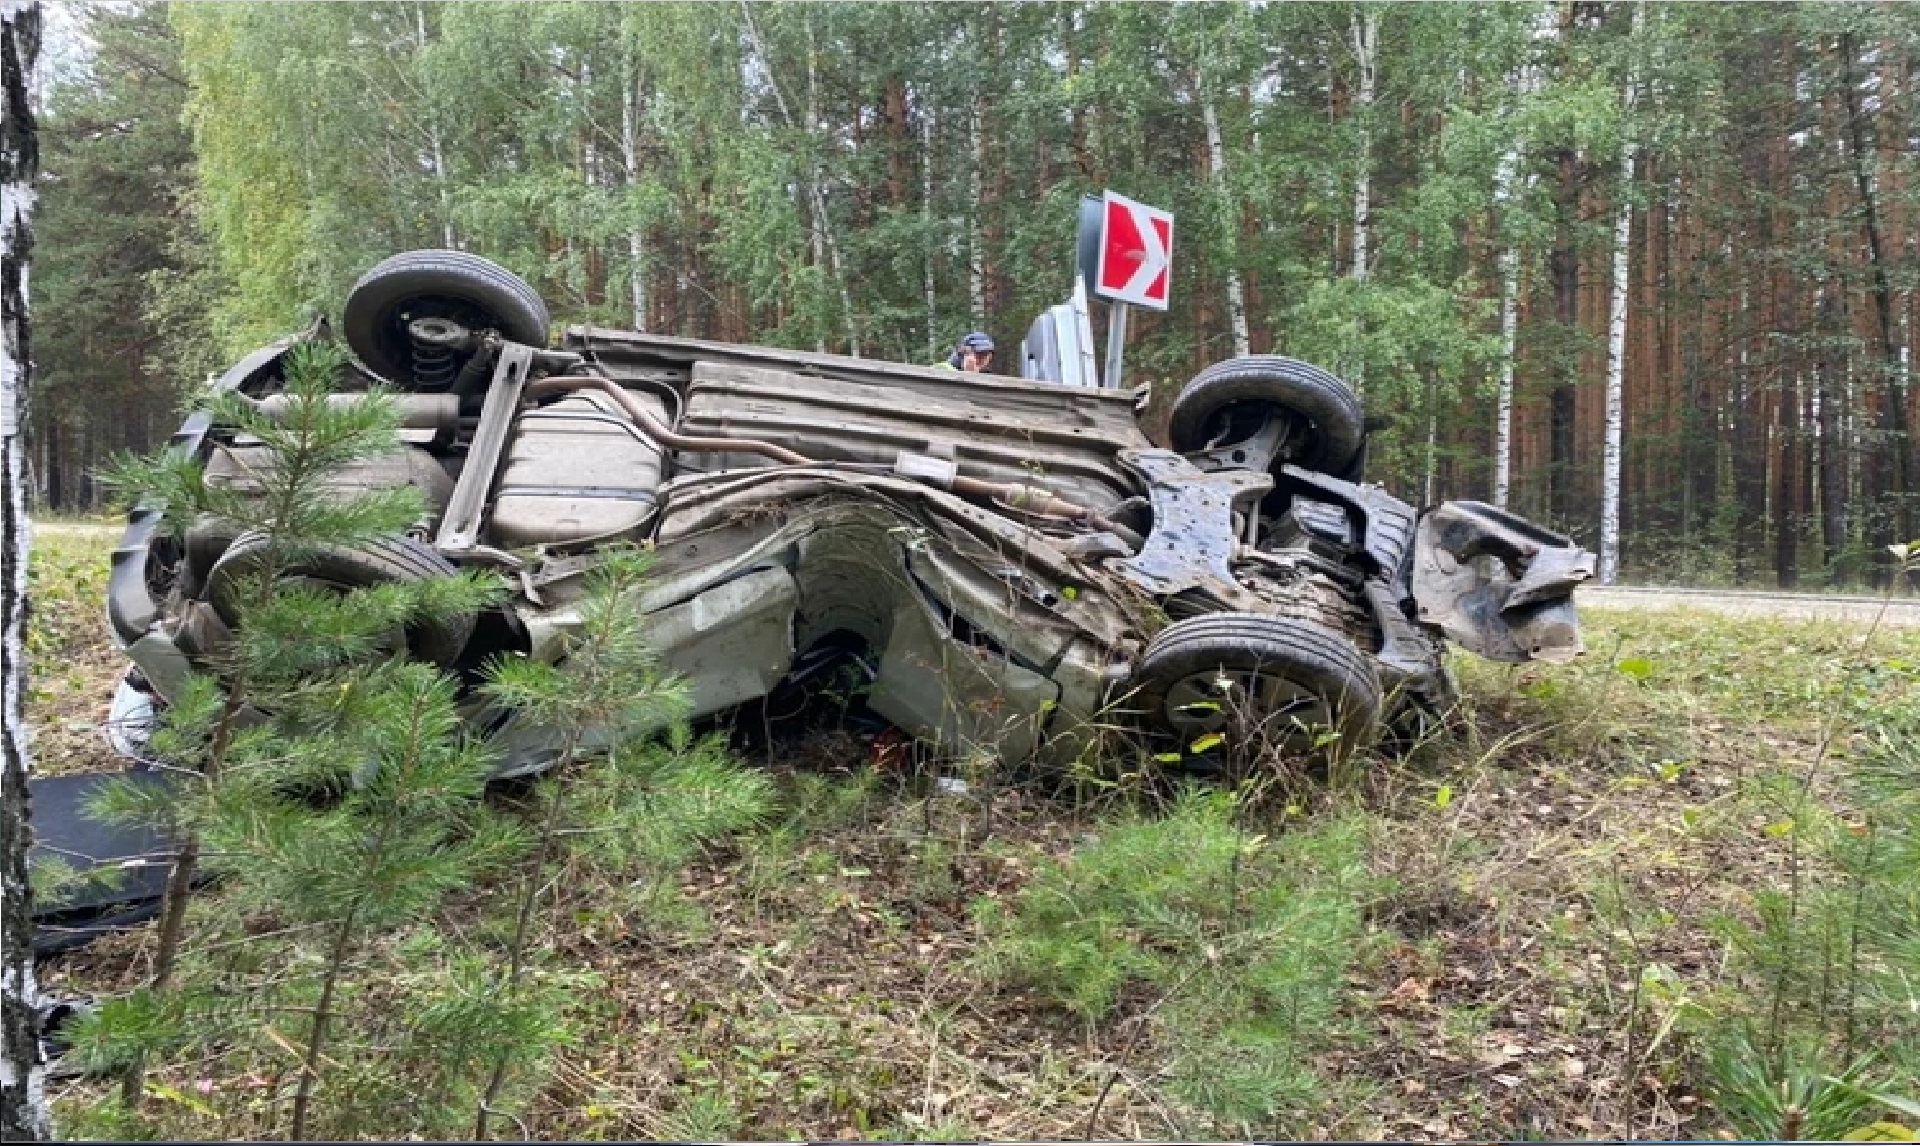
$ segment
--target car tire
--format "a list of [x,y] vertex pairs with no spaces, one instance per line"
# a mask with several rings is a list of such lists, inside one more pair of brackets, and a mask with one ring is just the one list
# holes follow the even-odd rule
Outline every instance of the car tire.
[[1281,412],[1305,430],[1298,445],[1279,460],[1340,477],[1357,470],[1365,440],[1363,405],[1352,387],[1334,375],[1305,362],[1281,356],[1259,355],[1232,359],[1209,366],[1193,377],[1173,402],[1168,433],[1174,449],[1185,453],[1204,449],[1230,427],[1234,415],[1262,407]]
[[[319,546],[295,558],[281,572],[283,576],[346,591],[392,583],[409,583],[457,574],[457,568],[427,545],[403,536],[387,536],[355,546]],[[243,610],[242,599],[251,576],[262,568],[271,542],[267,534],[251,530],[235,538],[207,575],[205,597],[223,623],[238,628]],[[419,622],[406,630],[407,652],[415,659],[445,667],[454,664],[474,631],[477,618],[469,614]]]
[[[1149,642],[1135,673],[1135,704],[1153,725],[1178,737],[1185,750],[1211,733],[1227,734],[1231,728],[1253,733],[1291,751],[1313,751],[1339,758],[1376,740],[1382,703],[1381,685],[1369,657],[1336,631],[1304,620],[1244,612],[1222,612],[1186,619],[1166,627]],[[1339,733],[1330,744],[1315,744],[1324,729]]]
[[490,260],[460,251],[432,249],[406,252],[386,258],[364,274],[348,294],[341,324],[349,347],[371,371],[404,389],[422,389],[415,379],[414,348],[407,329],[409,322],[422,317],[447,318],[477,333],[491,328],[510,341],[543,348],[548,344],[550,319],[544,302],[528,283]]

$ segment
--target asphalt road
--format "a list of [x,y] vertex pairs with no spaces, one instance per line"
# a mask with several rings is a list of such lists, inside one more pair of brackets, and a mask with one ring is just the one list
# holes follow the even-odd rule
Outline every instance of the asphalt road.
[[1824,619],[1871,625],[1878,616],[1881,627],[1920,627],[1920,598],[1896,597],[1889,600],[1871,596],[1827,595],[1741,590],[1582,586],[1575,594],[1576,606],[1628,610],[1695,609],[1738,617],[1785,619]]

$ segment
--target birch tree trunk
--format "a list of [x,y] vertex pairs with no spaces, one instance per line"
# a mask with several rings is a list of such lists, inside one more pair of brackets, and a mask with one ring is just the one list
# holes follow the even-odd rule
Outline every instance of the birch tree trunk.
[[1354,110],[1358,126],[1358,150],[1353,209],[1353,240],[1351,276],[1364,283],[1369,274],[1371,172],[1372,148],[1371,114],[1376,95],[1376,69],[1379,17],[1377,11],[1370,9],[1353,15],[1351,28],[1358,75],[1358,85]]
[[[826,223],[818,187],[821,171],[818,159],[809,156],[810,195],[809,202],[812,224],[810,233],[812,263],[816,268],[828,266],[826,247]],[[805,112],[807,137],[810,143],[819,120],[818,77],[818,63],[812,23],[810,18],[806,21],[807,43],[807,87]],[[825,352],[827,348],[823,331],[816,336],[815,352]]]
[[937,297],[937,284],[935,264],[936,243],[933,222],[934,176],[934,104],[923,89],[921,134],[922,152],[922,196],[921,215],[925,238],[925,251],[923,269],[923,288],[927,322],[927,342],[929,362],[938,356]]
[[[824,248],[826,261],[835,281],[842,308],[850,356],[861,357],[857,322],[851,301],[851,294],[826,205],[824,162],[816,155],[809,155],[805,191],[810,205],[817,266],[819,251]],[[768,85],[782,120],[790,130],[799,127],[775,73],[772,59],[754,21],[750,0],[741,0],[739,7],[751,49],[766,71]],[[818,109],[817,56],[811,14],[804,22],[808,45],[808,103],[803,131],[811,145],[820,127]]]
[[[639,137],[639,97],[631,41],[623,44],[622,69],[622,156],[631,210],[637,211],[637,204],[630,200],[637,199],[640,174]],[[632,329],[639,332],[646,332],[648,306],[644,238],[640,221],[637,217],[629,223],[627,235],[629,263],[629,285]]]
[[1506,509],[1510,496],[1512,457],[1512,438],[1519,273],[1520,267],[1519,250],[1511,239],[1500,252],[1501,291],[1500,312],[1501,344],[1498,387],[1496,403],[1495,460],[1492,498],[1495,506]]
[[52,1137],[45,1092],[45,1068],[38,1042],[40,997],[31,948],[32,924],[27,862],[31,836],[28,778],[31,764],[25,726],[27,571],[30,537],[26,493],[26,401],[31,365],[27,304],[33,186],[39,163],[29,80],[39,56],[41,9],[36,0],[0,0],[0,101],[0,312],[0,729],[0,884],[0,1141],[39,1141]]
[[1877,139],[1868,137],[1868,115],[1862,104],[1856,71],[1860,54],[1852,33],[1843,33],[1839,40],[1841,92],[1846,112],[1848,154],[1862,208],[1872,275],[1871,287],[1877,330],[1885,365],[1883,414],[1886,449],[1883,472],[1887,475],[1882,489],[1895,492],[1891,513],[1868,514],[1868,539],[1878,545],[1908,540],[1910,483],[1907,369],[1895,331],[1894,291],[1889,273],[1878,173]]
[[985,240],[983,231],[984,223],[980,207],[984,194],[984,173],[985,147],[979,96],[976,91],[969,126],[971,164],[969,178],[969,213],[971,221],[969,235],[969,296],[973,329],[982,329],[986,323]]
[[1847,450],[1841,416],[1844,397],[1844,356],[1833,348],[1834,333],[1840,326],[1837,288],[1823,282],[1818,310],[1821,347],[1815,366],[1816,392],[1817,474],[1821,523],[1822,555],[1829,585],[1845,584],[1847,572],[1842,563],[1849,537],[1847,506]]
[[[441,215],[443,246],[448,249],[459,249],[458,237],[453,224],[448,172],[445,158],[443,133],[437,109],[432,106],[432,85],[423,78],[422,88],[429,101],[427,125],[431,168],[435,184]],[[425,55],[428,44],[425,2],[417,2],[414,7],[416,40],[415,64]]]
[[[1497,507],[1506,508],[1510,497],[1512,462],[1512,427],[1520,270],[1520,251],[1517,238],[1513,235],[1511,214],[1516,208],[1516,186],[1524,149],[1518,135],[1505,152],[1496,171],[1494,200],[1504,234],[1499,259],[1501,282],[1500,318],[1501,340],[1496,416],[1493,502]],[[1521,65],[1511,81],[1517,108],[1539,92],[1542,71],[1531,58]],[[1556,38],[1558,24],[1551,6],[1543,7],[1532,32],[1532,47]]]
[[601,186],[603,181],[600,177],[601,165],[598,135],[592,113],[593,100],[592,91],[594,78],[592,60],[582,53],[578,67],[578,76],[573,85],[573,99],[579,124],[581,147],[581,172],[584,183],[590,188]]
[[[824,244],[830,269],[837,288],[849,353],[854,358],[862,357],[857,320],[853,307],[849,285],[827,207],[826,192],[826,167],[817,150],[812,159],[811,191],[815,229]],[[813,24],[810,16],[806,22],[808,50],[809,115],[806,129],[809,142],[813,144],[823,125],[818,106],[818,60]]]
[[1208,147],[1211,180],[1222,217],[1227,273],[1228,308],[1235,356],[1243,357],[1251,354],[1244,281],[1239,267],[1237,234],[1233,219],[1234,213],[1227,185],[1225,153],[1216,107],[1211,96],[1198,92]]
[[[1630,195],[1638,145],[1631,119],[1637,99],[1639,70],[1637,62],[1631,68],[1622,105],[1623,133],[1614,227],[1607,376],[1598,577],[1603,586],[1616,582],[1619,564],[1622,469],[1623,388],[1626,346],[1633,204]],[[1635,0],[1632,34],[1636,47],[1646,24],[1644,0]]]
[[[1516,141],[1504,154],[1496,171],[1495,204],[1500,214],[1499,225],[1509,232],[1504,237],[1499,259],[1501,281],[1500,314],[1501,345],[1496,409],[1495,452],[1492,500],[1495,506],[1506,509],[1510,496],[1512,461],[1512,429],[1520,267],[1520,252],[1516,238],[1511,234],[1514,188],[1521,158],[1521,148]],[[1517,86],[1525,94],[1524,78]]]
[[1437,375],[1429,371],[1426,383],[1427,424],[1424,461],[1423,493],[1421,507],[1423,511],[1436,503],[1436,491],[1438,460],[1438,417],[1439,391]]

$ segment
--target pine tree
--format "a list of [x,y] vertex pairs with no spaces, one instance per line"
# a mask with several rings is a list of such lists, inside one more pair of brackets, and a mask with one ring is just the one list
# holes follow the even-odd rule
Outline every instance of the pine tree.
[[[120,459],[105,480],[132,497],[159,508],[176,533],[191,525],[222,530],[251,552],[245,575],[237,577],[237,622],[225,647],[210,652],[213,672],[196,677],[174,700],[158,747],[184,780],[164,788],[121,787],[105,795],[100,814],[153,821],[166,827],[176,845],[162,906],[150,993],[163,1001],[173,987],[207,832],[232,830],[229,818],[250,807],[243,797],[271,794],[260,778],[329,758],[333,748],[312,745],[301,725],[362,693],[327,696],[341,671],[394,652],[393,635],[407,626],[476,612],[495,590],[479,577],[451,577],[358,590],[348,600],[285,580],[281,575],[315,550],[349,548],[404,531],[423,516],[418,494],[407,487],[343,493],[329,485],[339,469],[397,448],[397,417],[392,402],[377,391],[343,403],[330,400],[346,359],[330,342],[306,342],[291,349],[285,358],[285,405],[274,412],[237,393],[221,393],[208,404],[213,425],[258,442],[262,459],[247,486],[211,481],[201,458],[172,452]],[[142,1097],[142,1055],[134,1053],[126,1064],[124,1098],[129,1109]],[[260,853],[237,844],[217,850],[222,856],[260,858]],[[314,1046],[325,1038],[325,1006],[317,1009]]]
[[[582,789],[630,780],[635,767],[658,763],[640,742],[645,737],[681,720],[687,700],[680,684],[664,675],[642,632],[639,598],[648,562],[642,551],[616,548],[598,554],[579,607],[580,622],[568,638],[564,654],[552,663],[511,655],[491,664],[484,693],[496,704],[532,726],[550,731],[555,740],[552,763],[535,799],[540,823],[533,857],[520,882],[503,969],[492,994],[498,1005],[511,1008],[521,1003],[531,957],[533,917],[551,865],[560,854],[562,829],[589,808],[597,808],[600,833],[636,843],[659,834],[660,823],[614,824],[608,819],[647,813],[648,799],[644,789],[611,803],[587,800]],[[476,1104],[473,1137],[483,1141],[516,1055],[502,1046]],[[764,798],[764,790],[742,777],[736,777],[738,808],[718,821],[695,824],[695,835],[737,828],[753,821]],[[581,785],[574,774],[584,756],[612,753],[612,776],[597,776],[595,785]]]

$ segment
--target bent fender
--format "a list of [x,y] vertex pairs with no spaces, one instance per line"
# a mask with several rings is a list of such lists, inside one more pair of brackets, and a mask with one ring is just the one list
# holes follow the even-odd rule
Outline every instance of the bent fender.
[[1571,596],[1575,588],[1593,575],[1596,557],[1567,538],[1477,500],[1440,503],[1420,520],[1415,539],[1412,588],[1421,621],[1440,627],[1451,640],[1484,658],[1511,663],[1538,660],[1556,664],[1569,662],[1585,650]]

